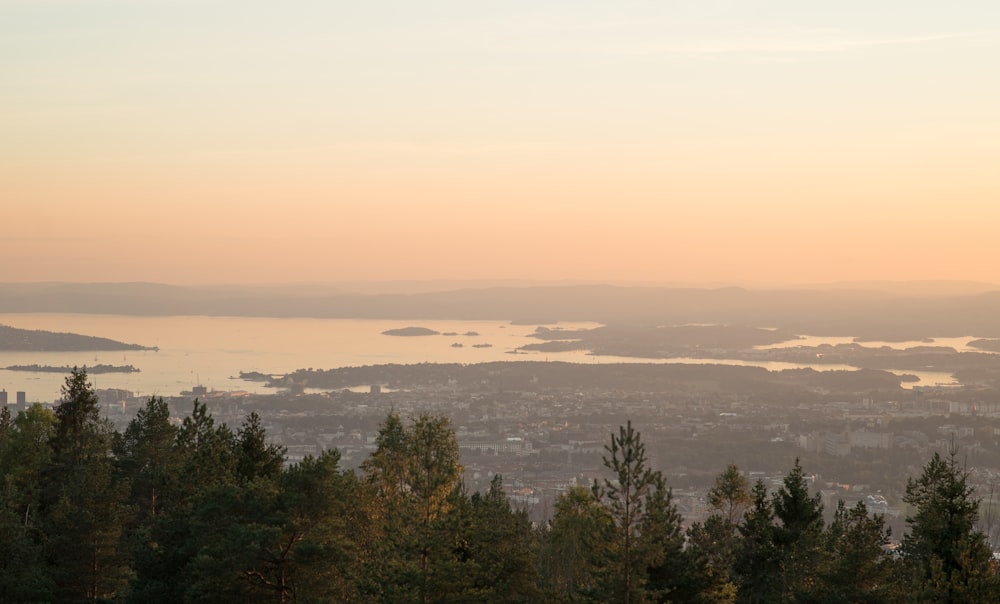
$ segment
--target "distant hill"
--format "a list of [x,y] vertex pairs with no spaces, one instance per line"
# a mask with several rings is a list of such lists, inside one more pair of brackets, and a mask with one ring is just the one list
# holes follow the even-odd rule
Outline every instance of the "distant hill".
[[331,287],[271,286],[178,286],[144,283],[37,283],[29,284],[0,284],[0,313],[86,313],[143,316],[216,316],[423,320],[503,320],[526,324],[543,324],[561,321],[586,321],[614,325],[736,325],[779,329],[797,334],[853,336],[868,340],[920,340],[928,337],[967,336],[1000,339],[1000,292],[928,295],[879,290],[877,283],[855,284],[859,289],[799,289],[693,288],[587,284],[484,287],[414,293],[351,293]]
[[156,348],[120,342],[106,338],[67,333],[61,333],[37,330],[26,330],[0,324],[0,351],[61,352],[90,351],[149,350],[156,350]]

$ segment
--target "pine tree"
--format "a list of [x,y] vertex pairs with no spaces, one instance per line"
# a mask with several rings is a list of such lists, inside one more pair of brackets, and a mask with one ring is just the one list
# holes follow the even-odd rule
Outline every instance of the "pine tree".
[[[183,419],[171,449],[171,465],[177,464],[176,480],[163,483],[169,489],[157,498],[156,515],[148,518],[148,526],[143,527],[143,539],[136,545],[133,556],[134,576],[127,601],[143,604],[164,604],[182,601],[190,584],[191,566],[207,540],[217,537],[232,516],[219,513],[222,524],[209,522],[199,526],[207,515],[217,510],[216,504],[235,494],[221,492],[222,488],[236,485],[239,481],[236,474],[237,461],[236,438],[226,424],[217,426],[206,405],[195,399],[191,414]],[[148,417],[150,421],[163,412],[156,404],[157,410]],[[123,442],[123,451],[132,447]]]
[[656,474],[646,466],[645,446],[638,431],[634,431],[629,420],[626,426],[621,426],[617,436],[612,434],[611,443],[605,446],[608,455],[603,457],[603,463],[614,475],[615,481],[605,479],[603,488],[595,488],[595,495],[608,500],[612,515],[615,519],[622,548],[621,567],[622,585],[620,591],[620,599],[627,604],[640,596],[641,581],[633,551],[635,541],[644,511],[644,500],[649,491],[656,483]]
[[692,595],[690,600],[704,602],[730,602],[735,598],[736,590],[734,567],[740,544],[739,526],[752,500],[749,484],[735,464],[729,464],[724,472],[717,476],[714,486],[709,490],[707,499],[712,511],[704,523],[694,523],[687,533],[689,543],[685,553],[693,577],[697,586],[697,595]]
[[359,484],[353,472],[339,471],[340,453],[335,449],[325,451],[316,457],[309,456],[286,469],[279,478],[280,491],[277,502],[280,531],[271,543],[265,544],[258,568],[270,585],[272,591],[283,585],[288,601],[335,602],[357,600],[354,563],[357,558],[356,532],[359,519],[353,509],[360,504],[358,490]]
[[36,404],[18,413],[17,418],[11,418],[5,405],[0,412],[0,604],[52,602],[54,587],[50,570],[45,561],[39,515],[40,488],[43,470],[49,466],[51,459],[49,440],[54,432],[55,415]]
[[947,460],[936,453],[924,467],[920,478],[908,480],[904,501],[916,510],[907,519],[909,530],[902,543],[902,559],[907,571],[905,578],[911,598],[919,602],[996,602],[1000,597],[1000,583],[985,536],[976,528],[979,502],[967,480],[969,475],[956,462],[956,451],[952,450]]
[[151,397],[144,407],[138,410],[135,418],[130,421],[124,433],[116,436],[113,448],[119,474],[129,481],[131,488],[131,501],[137,512],[137,521],[162,513],[165,507],[169,507],[171,490],[180,478],[180,455],[175,443],[178,429],[170,423],[170,411],[162,397]]
[[127,575],[127,560],[121,542],[123,527],[128,521],[127,484],[116,480],[111,457],[112,430],[110,423],[100,417],[97,396],[84,371],[74,369],[63,387],[61,399],[55,410],[55,432],[49,442],[53,452],[52,462],[46,470],[46,485],[42,500],[48,559],[52,565],[58,599],[62,601],[94,601],[115,596],[124,587]]

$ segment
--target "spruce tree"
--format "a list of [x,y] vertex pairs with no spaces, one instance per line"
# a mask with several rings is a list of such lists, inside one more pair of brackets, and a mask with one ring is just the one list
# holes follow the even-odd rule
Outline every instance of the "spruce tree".
[[781,587],[779,579],[781,560],[775,541],[774,510],[765,484],[759,479],[751,490],[752,502],[739,527],[741,546],[734,562],[734,573],[737,578],[737,602],[749,604],[767,604],[780,601]]
[[833,520],[827,530],[823,540],[828,556],[819,578],[819,593],[816,599],[821,602],[844,602],[877,604],[891,599],[892,559],[884,548],[889,543],[890,531],[886,526],[883,515],[870,515],[864,503],[859,501],[853,508],[847,508],[843,501],[839,501]]
[[467,537],[463,540],[475,571],[473,593],[480,602],[526,602],[537,601],[536,585],[537,573],[532,529],[526,512],[513,510],[503,487],[502,477],[497,473],[492,480],[488,491],[484,494],[476,493],[470,498],[471,520]]
[[956,451],[952,450],[947,460],[936,453],[924,467],[920,478],[908,480],[904,501],[915,509],[907,519],[909,530],[902,543],[902,558],[907,572],[904,577],[911,599],[920,602],[993,602],[1000,600],[1000,586],[989,546],[983,533],[977,529],[979,501],[968,481],[968,473],[957,464]]
[[816,590],[815,577],[825,553],[821,546],[820,540],[824,529],[823,508],[819,494],[811,496],[799,460],[796,459],[794,467],[785,478],[782,486],[773,496],[773,508],[778,524],[773,530],[774,541],[780,561],[781,600],[788,602],[810,599],[809,593]]
[[690,600],[698,591],[698,578],[684,553],[684,533],[682,527],[682,518],[673,499],[672,490],[666,486],[666,482],[661,473],[655,472],[653,486],[646,498],[644,514],[641,520],[636,545],[636,553],[643,566],[642,602],[666,602],[677,599]]

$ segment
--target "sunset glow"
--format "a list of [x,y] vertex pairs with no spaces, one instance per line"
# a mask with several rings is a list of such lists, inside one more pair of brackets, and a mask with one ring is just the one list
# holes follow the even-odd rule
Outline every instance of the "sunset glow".
[[990,1],[920,6],[903,1],[816,3],[770,1],[642,2],[198,2],[183,0],[9,0],[0,23],[0,187],[2,214],[0,281],[293,282],[412,279],[513,279],[733,283],[785,283],[877,279],[951,279],[1000,283],[1000,79],[993,76],[1000,51],[1000,5]]

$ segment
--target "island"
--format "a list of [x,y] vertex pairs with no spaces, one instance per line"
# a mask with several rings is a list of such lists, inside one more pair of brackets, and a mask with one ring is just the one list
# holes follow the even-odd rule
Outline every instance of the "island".
[[382,332],[383,335],[407,337],[439,335],[440,333],[430,328],[409,326],[410,327],[399,328],[386,330]]
[[[36,372],[51,373],[62,373],[67,374],[76,368],[67,366],[56,366],[32,364],[33,365],[14,365],[3,368],[9,371]],[[141,370],[131,365],[118,366],[103,364],[99,364],[91,367],[83,367],[88,374],[125,373],[137,373]]]

